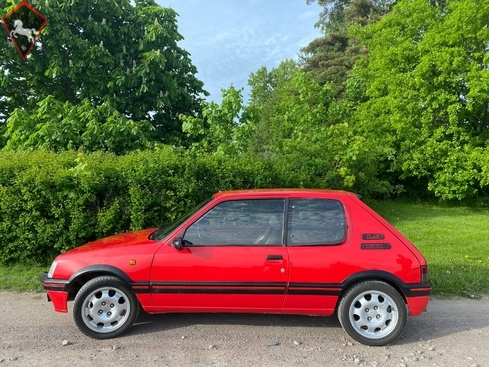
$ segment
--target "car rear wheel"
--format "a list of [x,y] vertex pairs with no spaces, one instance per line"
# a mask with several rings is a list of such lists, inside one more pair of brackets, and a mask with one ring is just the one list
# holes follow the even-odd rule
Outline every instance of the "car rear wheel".
[[87,282],[80,290],[75,297],[73,309],[73,315],[75,323],[81,332],[88,336],[98,339],[107,339],[115,337],[125,332],[131,327],[139,312],[139,304],[136,298],[128,286],[118,278],[110,276],[101,276],[93,279]]
[[360,343],[372,346],[380,346],[385,345],[397,339],[403,330],[407,319],[407,308],[401,295],[392,286],[380,281],[365,281],[352,286],[344,295],[341,299],[338,308],[338,317],[342,326],[351,337]]

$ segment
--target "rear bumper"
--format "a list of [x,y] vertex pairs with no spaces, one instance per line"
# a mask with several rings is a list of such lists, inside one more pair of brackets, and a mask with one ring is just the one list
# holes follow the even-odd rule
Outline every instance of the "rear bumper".
[[426,310],[429,302],[430,296],[421,296],[417,297],[408,297],[407,300],[408,307],[410,316],[417,316],[419,315]]
[[47,276],[47,273],[41,273],[40,278],[43,288],[47,291],[48,301],[52,301],[55,312],[67,313],[68,311],[67,303],[68,297],[68,290],[67,290],[69,282],[65,280],[52,279]]
[[405,289],[405,292],[409,313],[410,316],[417,316],[426,311],[430,298],[432,290],[432,286],[430,282],[423,282],[425,283],[410,284],[409,288]]

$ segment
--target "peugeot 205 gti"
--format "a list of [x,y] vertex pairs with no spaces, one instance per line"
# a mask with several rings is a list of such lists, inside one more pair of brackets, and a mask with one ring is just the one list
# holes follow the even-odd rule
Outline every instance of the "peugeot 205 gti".
[[160,228],[116,235],[87,244],[57,256],[48,273],[41,274],[41,281],[56,312],[68,312],[67,300],[73,300],[73,320],[82,333],[94,338],[103,339],[115,337],[127,331],[136,319],[140,308],[151,314],[174,312],[221,312],[301,314],[331,316],[336,312],[342,326],[352,338],[366,345],[379,346],[393,342],[403,330],[408,315],[417,316],[426,309],[431,291],[426,260],[411,242],[352,193],[327,190],[256,190],[219,192],[212,199],[176,222]]

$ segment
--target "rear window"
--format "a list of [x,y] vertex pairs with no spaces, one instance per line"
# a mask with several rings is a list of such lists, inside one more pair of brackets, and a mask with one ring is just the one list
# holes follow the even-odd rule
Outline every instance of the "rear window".
[[344,241],[346,237],[346,218],[344,208],[341,202],[337,200],[327,199],[290,199],[288,210],[287,244],[295,246],[300,245],[333,245],[338,244]]

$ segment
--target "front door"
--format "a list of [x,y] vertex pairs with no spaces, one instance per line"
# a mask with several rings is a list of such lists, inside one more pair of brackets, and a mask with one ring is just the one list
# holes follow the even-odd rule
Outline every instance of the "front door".
[[288,278],[288,252],[283,243],[284,211],[284,199],[247,199],[224,201],[217,204],[182,231],[183,249],[179,250],[169,246],[162,246],[156,254],[153,265],[151,279],[151,287],[155,310],[226,310],[230,311],[249,310],[264,311],[281,308],[283,302]]

